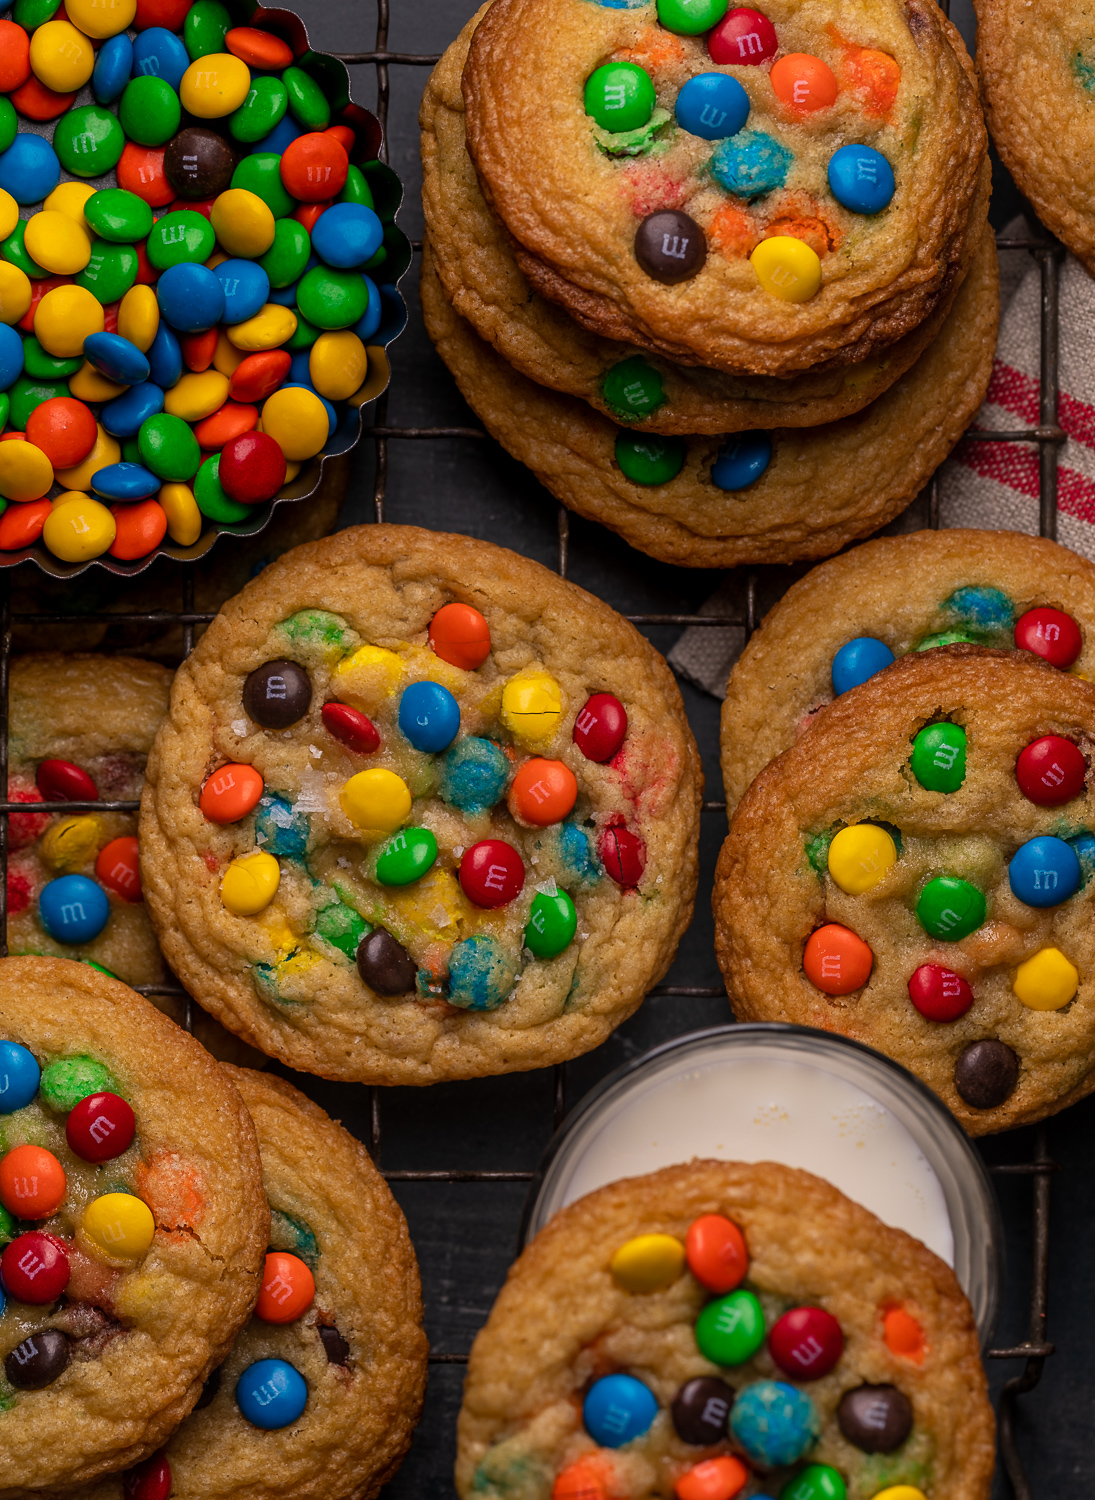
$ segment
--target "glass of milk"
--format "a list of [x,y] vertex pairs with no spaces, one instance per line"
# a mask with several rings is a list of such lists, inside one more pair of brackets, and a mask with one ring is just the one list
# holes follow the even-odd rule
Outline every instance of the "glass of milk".
[[951,1266],[971,1302],[983,1343],[991,1336],[998,1305],[1003,1243],[994,1191],[978,1154],[942,1102],[910,1073],[880,1053],[838,1035],[788,1024],[746,1023],[716,1027],[678,1037],[609,1075],[571,1111],[546,1151],[526,1206],[521,1242],[531,1239],[556,1211],[606,1183],[698,1158],[777,1162],[820,1175],[886,1223],[914,1235]]

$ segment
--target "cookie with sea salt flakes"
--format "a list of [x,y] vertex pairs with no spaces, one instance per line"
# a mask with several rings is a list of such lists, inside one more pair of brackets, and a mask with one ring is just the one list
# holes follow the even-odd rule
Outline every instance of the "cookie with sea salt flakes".
[[483,541],[404,527],[369,525],[287,553],[225,605],[175,679],[170,710],[149,761],[140,824],[146,897],[165,955],[191,994],[229,1029],[290,1065],[327,1076],[377,1083],[418,1083],[544,1066],[595,1046],[632,1012],[669,964],[693,908],[701,773],[677,687],[662,657],[612,609],[539,565]]
[[972,1313],[952,1271],[920,1242],[880,1221],[818,1177],[780,1165],[699,1160],[606,1185],[557,1213],[516,1262],[471,1352],[458,1427],[456,1485],[462,1500],[624,1500],[781,1495],[787,1500],[928,1500],[987,1500],[993,1473],[994,1426]]
[[771,0],[740,35],[740,12],[720,2],[605,5],[582,0],[496,0],[474,34],[463,78],[468,145],[487,199],[518,246],[518,264],[535,291],[560,304],[587,329],[679,360],[737,373],[777,375],[863,360],[889,347],[934,312],[983,229],[986,138],[972,64],[955,29],[928,0],[834,0],[804,8],[793,0]]
[[954,528],[876,539],[818,566],[790,588],[767,615],[730,673],[721,726],[722,771],[730,814],[759,770],[809,729],[820,709],[896,656],[956,641],[1030,651],[1064,670],[1095,677],[1095,568],[1088,560],[1051,541],[1014,532],[965,530]]
[[[258,1304],[226,1359],[210,1378],[197,1409],[158,1453],[136,1469],[75,1493],[71,1500],[130,1500],[170,1494],[174,1500],[370,1500],[398,1470],[420,1412],[425,1389],[426,1351],[418,1270],[402,1213],[362,1145],[302,1094],[278,1078],[226,1066],[255,1124],[273,1227]],[[294,1408],[279,1410],[279,1395],[258,1411],[267,1425],[256,1425],[243,1414],[257,1366],[262,1361],[275,1361],[289,1386],[295,1373],[305,1383],[303,1410],[292,1420]]]
[[1095,733],[1095,686],[1033,657],[963,644],[905,656],[823,709],[810,731],[760,773],[739,803],[718,863],[713,900],[717,956],[738,1019],[790,1021],[844,1034],[890,1055],[933,1089],[974,1136],[1043,1119],[1095,1090],[1095,819],[1090,782]]
[[270,1224],[252,1121],[233,1083],[200,1045],[129,988],[84,965],[56,958],[0,958],[0,1339],[0,1495],[9,1500],[82,1484],[147,1458],[187,1415],[249,1314],[258,1292]]

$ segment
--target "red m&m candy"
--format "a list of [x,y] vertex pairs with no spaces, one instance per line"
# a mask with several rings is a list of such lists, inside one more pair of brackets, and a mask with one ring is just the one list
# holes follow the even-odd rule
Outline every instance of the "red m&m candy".
[[333,702],[324,705],[321,711],[321,717],[325,728],[332,737],[356,753],[371,754],[380,747],[380,735],[371,720],[363,713],[345,704]]
[[17,1237],[8,1244],[0,1258],[0,1277],[9,1296],[16,1300],[36,1305],[47,1304],[57,1299],[67,1287],[70,1277],[70,1267],[66,1247],[62,1241],[51,1235],[38,1231],[31,1231]]
[[142,893],[139,858],[139,844],[136,836],[128,835],[110,841],[100,852],[96,860],[95,871],[96,877],[104,887],[125,901],[138,902],[142,900]]
[[1017,648],[1028,651],[1040,656],[1052,665],[1063,670],[1071,666],[1080,654],[1082,643],[1079,627],[1071,616],[1060,610],[1045,606],[1030,610],[1020,617],[1015,626],[1015,643]]
[[1083,790],[1086,774],[1086,765],[1083,754],[1074,743],[1060,736],[1044,736],[1030,744],[1019,755],[1016,766],[1017,781],[1024,796],[1038,806],[1058,806],[1070,800]]
[[778,41],[775,28],[769,19],[758,11],[748,8],[737,8],[730,11],[708,36],[708,49],[713,62],[722,65],[757,65],[773,57],[778,49]]
[[473,903],[481,908],[492,909],[506,905],[520,894],[525,880],[525,869],[520,855],[516,849],[502,840],[488,839],[474,845],[464,854],[459,871],[459,881],[464,892]]
[[29,38],[25,29],[13,21],[5,18],[0,20],[0,93],[9,93],[21,87],[31,76],[29,53]]
[[573,740],[586,758],[596,762],[606,762],[616,754],[627,734],[628,722],[626,711],[620,701],[610,693],[599,693],[591,696],[578,714],[573,731]]
[[708,1290],[719,1295],[727,1293],[739,1285],[748,1270],[748,1254],[743,1234],[736,1224],[722,1215],[708,1214],[698,1218],[689,1226],[685,1241],[686,1259],[692,1275]]
[[637,886],[642,877],[646,856],[645,845],[642,839],[622,825],[613,825],[605,830],[600,839],[600,855],[608,874],[618,885],[628,888]]
[[799,1307],[790,1310],[775,1323],[768,1336],[768,1344],[773,1360],[786,1375],[798,1380],[814,1380],[822,1377],[834,1368],[843,1353],[844,1341],[839,1323],[829,1312],[817,1307]]
[[168,1500],[172,1486],[172,1476],[169,1462],[163,1450],[159,1450],[148,1459],[127,1472],[123,1478],[123,1500]]
[[290,1253],[277,1251],[266,1254],[262,1283],[255,1309],[256,1316],[264,1322],[275,1324],[285,1324],[295,1321],[311,1306],[315,1296],[315,1282],[309,1267],[298,1257]]
[[135,1116],[129,1104],[119,1096],[109,1091],[88,1095],[73,1108],[66,1121],[66,1136],[68,1144],[75,1154],[85,1161],[97,1163],[113,1159],[123,1154],[132,1142],[136,1128]]
[[915,971],[908,981],[909,996],[914,1006],[926,1019],[936,1022],[950,1022],[965,1014],[973,1003],[973,992],[967,981],[952,970],[936,964],[923,964]]
[[286,460],[281,446],[268,434],[251,431],[229,440],[222,449],[219,472],[220,481],[225,491],[233,499],[244,504],[258,504],[273,498],[285,482]]
[[45,759],[39,765],[36,772],[36,784],[45,801],[98,801],[98,791],[92,779],[88,773],[73,763],[58,759]]
[[490,630],[485,617],[473,607],[462,603],[452,602],[441,607],[431,621],[428,634],[430,647],[440,659],[466,670],[475,670],[486,660],[491,648]]

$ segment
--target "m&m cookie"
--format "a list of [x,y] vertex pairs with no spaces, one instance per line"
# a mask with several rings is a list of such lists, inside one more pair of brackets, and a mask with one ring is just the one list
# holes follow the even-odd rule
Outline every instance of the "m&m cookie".
[[662,658],[613,610],[539,566],[486,543],[408,528],[370,525],[290,551],[228,602],[176,677],[170,712],[150,758],[140,829],[145,896],[167,960],[195,997],[234,1032],[297,1067],[340,1079],[417,1083],[543,1066],[592,1048],[631,1012],[668,966],[692,910],[701,775],[676,686]]
[[420,1414],[425,1387],[426,1353],[418,1270],[403,1216],[364,1148],[310,1100],[278,1078],[226,1066],[255,1124],[272,1226],[257,1303],[227,1356],[206,1381],[195,1411],[152,1458],[80,1492],[80,1500],[146,1500],[169,1495],[178,1500],[205,1500],[212,1494],[250,1493],[256,1500],[288,1494],[306,1500],[354,1500],[373,1495],[398,1467]]
[[11,1494],[78,1486],[150,1456],[188,1413],[251,1311],[260,1288],[270,1224],[253,1124],[235,1087],[202,1046],[125,986],[86,966],[54,958],[0,959],[0,1431],[0,1488]]
[[1095,823],[1088,784],[1095,727],[1095,688],[1081,677],[1030,654],[956,643],[907,655],[836,698],[802,738],[758,775],[738,805],[718,864],[714,896],[717,954],[738,1019],[788,1021],[842,1033],[888,1054],[933,1088],[972,1135],[1043,1119],[1095,1089],[1095,995],[1092,990]]
[[721,750],[723,776],[730,813],[762,767],[801,737],[828,703],[902,655],[960,642],[1027,651],[1065,672],[1085,678],[1095,675],[1095,651],[1087,638],[1095,622],[1095,569],[1089,561],[1057,543],[1012,532],[945,529],[874,540],[815,568],[787,591],[764,619],[730,674],[722,717]]
[[821,1179],[783,1166],[698,1160],[606,1186],[560,1211],[517,1260],[472,1350],[458,1426],[456,1485],[462,1500],[503,1500],[520,1493],[558,1500],[634,1500],[653,1495],[686,1500],[897,1500],[988,1500],[993,1469],[994,1427],[971,1309],[951,1269],[915,1239],[884,1224]]

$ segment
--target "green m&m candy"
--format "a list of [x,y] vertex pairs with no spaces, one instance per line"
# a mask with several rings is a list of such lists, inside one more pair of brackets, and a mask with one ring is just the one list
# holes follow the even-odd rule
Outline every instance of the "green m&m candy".
[[368,290],[361,274],[356,271],[339,270],[320,265],[314,267],[301,278],[297,292],[297,306],[306,319],[321,330],[334,330],[351,327],[364,315],[368,305]]
[[49,383],[28,379],[22,376],[17,379],[8,392],[10,399],[10,421],[12,429],[16,431],[25,431],[27,421],[31,413],[45,401],[59,397],[66,397],[70,394],[66,383]]
[[937,723],[925,727],[915,737],[911,761],[912,770],[920,785],[926,789],[946,793],[956,792],[963,784],[966,768],[966,732],[961,726],[950,723]]
[[51,19],[59,8],[62,0],[16,0],[12,15],[15,22],[29,32]]
[[24,239],[27,220],[20,219],[9,237],[0,244],[0,257],[19,268],[31,279],[43,279],[49,274],[45,269],[32,260],[25,247]]
[[349,167],[346,182],[336,201],[343,202],[357,203],[371,208],[375,208],[373,196],[364,175],[358,167],[352,164]]
[[324,131],[330,123],[330,105],[318,83],[300,67],[288,67],[282,75],[282,82],[287,92],[289,113],[308,131]]
[[133,244],[146,239],[153,226],[153,215],[149,204],[132,192],[119,188],[109,188],[96,193],[84,205],[84,217],[99,237],[110,242]]
[[625,419],[640,419],[656,411],[665,401],[661,374],[642,356],[636,355],[618,363],[605,372],[601,380],[601,392],[604,400],[615,414]]
[[420,878],[433,866],[437,858],[437,843],[434,835],[428,828],[416,827],[401,830],[388,840],[377,858],[376,877],[379,883],[389,886],[405,886]]
[[89,178],[103,175],[116,167],[126,143],[125,133],[117,117],[107,109],[97,105],[87,105],[69,110],[58,119],[53,140],[54,149],[63,167],[74,176]]
[[278,79],[267,76],[253,78],[251,87],[243,103],[229,118],[229,129],[235,139],[245,143],[252,143],[261,140],[272,131],[285,115],[288,103],[288,96],[284,84]]
[[217,0],[196,0],[186,15],[183,27],[183,40],[191,61],[213,53],[223,53],[225,49],[225,37],[233,22],[227,8]]
[[83,365],[83,357],[61,358],[50,355],[44,349],[36,337],[28,335],[23,338],[24,374],[32,379],[48,381],[66,380],[76,373]]
[[587,80],[584,93],[585,110],[603,130],[615,133],[637,129],[648,122],[656,104],[655,88],[649,74],[636,64],[619,61],[605,64],[595,70]]
[[95,971],[113,979],[118,979],[119,977],[116,973],[98,962],[89,958],[85,958],[78,961],[96,970]]
[[986,915],[986,902],[983,893],[969,882],[952,876],[938,876],[929,881],[920,894],[916,910],[919,922],[930,935],[941,940],[958,941],[977,929],[984,923]]
[[142,423],[137,436],[141,463],[159,477],[170,482],[186,482],[195,474],[201,462],[201,449],[193,431],[183,419],[164,412],[148,418]]
[[96,1093],[108,1092],[119,1093],[119,1086],[109,1069],[99,1061],[85,1054],[56,1059],[42,1070],[39,1088],[41,1098],[48,1107],[60,1113],[68,1114],[85,1098]]
[[724,1366],[740,1365],[752,1357],[763,1344],[765,1336],[764,1313],[758,1300],[752,1292],[741,1288],[708,1302],[696,1322],[695,1335],[700,1352],[713,1363]]
[[812,1464],[803,1470],[781,1490],[780,1500],[846,1500],[846,1485],[839,1471],[828,1465]]
[[639,435],[622,431],[617,438],[615,448],[616,460],[625,477],[634,483],[646,486],[655,486],[668,483],[680,473],[686,459],[687,447],[684,438],[671,436]]
[[136,435],[122,439],[122,461],[129,463],[142,464],[140,444]]
[[933,633],[925,638],[914,648],[917,652],[955,644],[977,644],[976,638],[969,633],[957,630]]
[[353,960],[362,939],[374,929],[355,910],[338,899],[322,909],[317,914],[315,931],[318,936],[349,958]]
[[296,209],[296,200],[289,195],[282,182],[280,172],[281,157],[277,154],[265,152],[247,155],[234,170],[231,180],[231,186],[252,192],[262,199],[270,209],[275,219],[287,217]]
[[208,519],[222,523],[230,523],[243,520],[251,514],[252,507],[232,500],[224,490],[219,479],[220,452],[218,452],[201,464],[193,483],[192,490],[199,509]]
[[281,347],[291,353],[296,353],[312,347],[320,336],[321,330],[312,324],[298,310],[297,319],[297,328],[291,337]]
[[[5,391],[0,397],[0,432],[7,425],[10,409],[10,400],[8,395]],[[4,509],[7,509],[7,502],[5,502]]]
[[670,32],[685,35],[698,35],[710,30],[723,19],[729,7],[729,0],[657,0],[657,13],[659,22]]
[[161,271],[182,263],[202,263],[212,255],[215,245],[215,233],[209,220],[202,214],[194,210],[180,210],[165,215],[155,222],[147,241],[146,250],[151,266]]
[[0,1245],[4,1245],[14,1238],[16,1233],[16,1220],[7,1209],[0,1206]]
[[274,240],[269,249],[259,258],[258,263],[266,273],[272,288],[279,289],[292,285],[303,273],[310,254],[310,237],[303,225],[293,218],[283,218],[275,222]]
[[524,945],[538,958],[552,958],[565,950],[573,940],[577,925],[577,913],[573,902],[566,892],[557,890],[554,895],[542,892],[535,895],[524,934]]
[[120,299],[135,283],[139,268],[138,254],[132,245],[112,244],[95,238],[88,264],[75,279],[77,284],[89,290],[105,306]]
[[148,147],[158,147],[167,143],[178,130],[181,118],[181,103],[178,95],[167,81],[155,75],[142,75],[132,79],[127,83],[118,106],[118,115],[127,137],[141,145]]
[[18,118],[9,98],[3,95],[0,99],[0,152],[6,151],[13,143],[18,130]]

